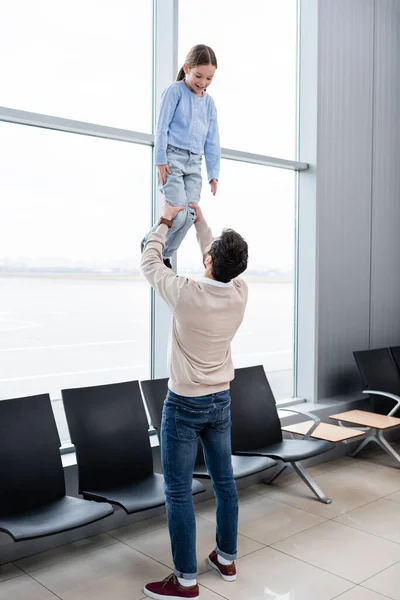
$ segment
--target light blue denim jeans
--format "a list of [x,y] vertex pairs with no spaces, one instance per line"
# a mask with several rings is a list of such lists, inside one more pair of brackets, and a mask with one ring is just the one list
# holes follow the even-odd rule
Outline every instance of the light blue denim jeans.
[[217,505],[216,518],[216,551],[227,560],[235,560],[237,553],[238,503],[236,486],[233,476],[231,457],[231,427],[230,390],[201,397],[185,397],[177,395],[169,390],[164,404],[161,429],[161,448],[162,464],[165,484],[166,507],[175,575],[188,579],[195,579],[197,574],[196,549],[196,526],[192,492],[192,480],[199,440],[201,441],[208,472],[211,477]]
[[[173,206],[185,206],[185,209],[179,212],[167,234],[165,247],[163,253],[164,258],[171,258],[179,247],[188,231],[193,224],[196,217],[195,211],[189,207],[189,204],[199,203],[202,185],[201,167],[202,163],[202,157],[198,154],[194,154],[187,150],[177,148],[169,145],[167,149],[167,160],[172,174],[167,174],[166,183],[159,188],[166,201]],[[154,225],[150,233],[156,229],[158,225]],[[149,234],[148,233],[143,240],[145,242]]]

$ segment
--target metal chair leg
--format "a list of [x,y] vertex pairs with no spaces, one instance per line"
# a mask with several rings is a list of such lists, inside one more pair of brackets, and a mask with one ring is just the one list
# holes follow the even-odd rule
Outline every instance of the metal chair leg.
[[383,450],[396,460],[396,462],[399,463],[399,467],[400,465],[400,456],[389,443],[384,437],[382,431],[378,431],[376,436],[376,440]]
[[285,465],[284,463],[281,467],[270,480],[264,479],[261,482],[268,485],[273,483],[283,472],[287,467],[286,463]]
[[354,457],[371,442],[373,441],[377,442],[375,435],[371,435],[371,436],[366,437],[356,448],[353,452],[349,453],[349,457]]
[[320,501],[326,504],[331,504],[332,500],[326,497],[316,483],[308,474],[304,468],[298,463],[292,462],[291,464],[294,470],[299,476],[307,486],[308,486],[318,499]]

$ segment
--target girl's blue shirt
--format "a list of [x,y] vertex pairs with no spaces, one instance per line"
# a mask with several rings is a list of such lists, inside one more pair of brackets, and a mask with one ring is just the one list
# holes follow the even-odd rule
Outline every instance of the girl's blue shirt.
[[201,98],[189,90],[184,81],[173,82],[164,92],[161,100],[156,132],[155,149],[155,165],[168,165],[167,154],[167,146],[170,145],[187,150],[195,154],[204,154],[207,168],[208,180],[219,179],[220,161],[220,145],[217,118],[217,113],[214,101],[207,93]]

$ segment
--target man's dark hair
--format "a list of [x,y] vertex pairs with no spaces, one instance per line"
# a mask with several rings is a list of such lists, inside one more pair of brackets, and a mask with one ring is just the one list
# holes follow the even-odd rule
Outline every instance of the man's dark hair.
[[226,283],[237,277],[246,270],[248,258],[248,247],[247,243],[240,234],[231,229],[224,229],[220,237],[215,240],[212,244],[209,253],[213,260],[212,267],[212,275],[215,280]]

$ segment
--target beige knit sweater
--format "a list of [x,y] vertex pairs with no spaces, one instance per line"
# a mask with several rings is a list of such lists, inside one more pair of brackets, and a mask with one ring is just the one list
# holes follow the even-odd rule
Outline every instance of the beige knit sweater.
[[[170,376],[169,387],[174,393],[188,397],[198,397],[226,390],[234,376],[234,370],[231,355],[231,342],[243,320],[248,294],[247,284],[241,279],[235,279],[227,285],[204,277],[200,282],[177,274],[163,264],[162,253],[168,229],[166,225],[162,225],[150,235],[142,256],[141,267],[144,275],[150,284],[169,305],[173,316],[169,342],[168,363]],[[212,232],[203,218],[195,224],[199,244],[202,255],[209,247],[213,240]]]

